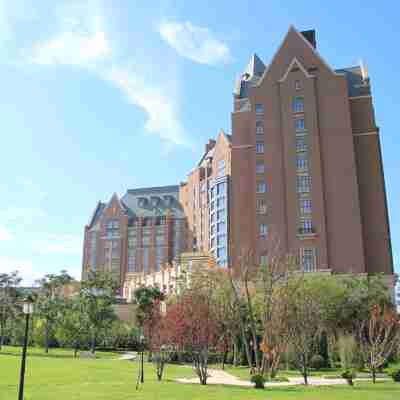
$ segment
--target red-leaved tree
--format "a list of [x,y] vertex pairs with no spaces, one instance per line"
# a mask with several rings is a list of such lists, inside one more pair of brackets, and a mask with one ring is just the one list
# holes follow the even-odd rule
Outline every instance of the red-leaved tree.
[[217,342],[216,326],[212,298],[207,291],[199,290],[194,288],[186,291],[178,300],[177,303],[169,306],[165,318],[162,328],[166,333],[168,344],[178,352],[183,351],[189,354],[192,360],[194,369],[200,380],[201,384],[206,385],[208,376],[208,361],[209,351],[216,346]]

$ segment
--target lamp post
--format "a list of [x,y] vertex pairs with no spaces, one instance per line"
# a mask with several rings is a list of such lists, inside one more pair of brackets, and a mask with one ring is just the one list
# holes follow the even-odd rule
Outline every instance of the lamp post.
[[140,337],[141,347],[141,370],[140,381],[143,385],[144,381],[144,337],[143,333]]
[[29,326],[29,322],[30,316],[34,311],[34,307],[33,300],[30,296],[24,300],[23,305],[23,312],[25,315],[26,320],[25,321],[25,332],[23,348],[21,366],[20,374],[19,391],[18,400],[23,400],[24,386],[25,371],[26,361],[27,346],[28,342]]

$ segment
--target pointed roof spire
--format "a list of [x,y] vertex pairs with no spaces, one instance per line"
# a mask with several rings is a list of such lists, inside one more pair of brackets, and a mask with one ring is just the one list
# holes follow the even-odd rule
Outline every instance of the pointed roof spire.
[[256,53],[254,53],[251,57],[249,62],[244,72],[244,73],[249,75],[249,77],[257,76],[261,76],[263,73],[266,67],[262,60],[258,57]]

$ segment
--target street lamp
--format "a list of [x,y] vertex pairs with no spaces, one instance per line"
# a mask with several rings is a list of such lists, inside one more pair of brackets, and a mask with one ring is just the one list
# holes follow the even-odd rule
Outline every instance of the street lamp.
[[141,374],[140,381],[143,385],[144,381],[144,337],[143,333],[140,337],[141,347]]
[[28,297],[22,302],[23,308],[23,312],[25,315],[26,320],[25,325],[25,332],[23,348],[21,366],[20,374],[19,391],[18,400],[23,400],[24,384],[25,373],[26,357],[28,340],[29,324],[30,315],[32,315],[34,311],[33,297]]

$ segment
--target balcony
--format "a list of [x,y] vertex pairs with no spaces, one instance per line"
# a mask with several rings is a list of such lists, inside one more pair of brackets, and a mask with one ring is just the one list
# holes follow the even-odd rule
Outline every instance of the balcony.
[[299,228],[297,232],[297,237],[300,239],[311,239],[317,236],[317,233],[315,227],[311,227],[309,228]]

